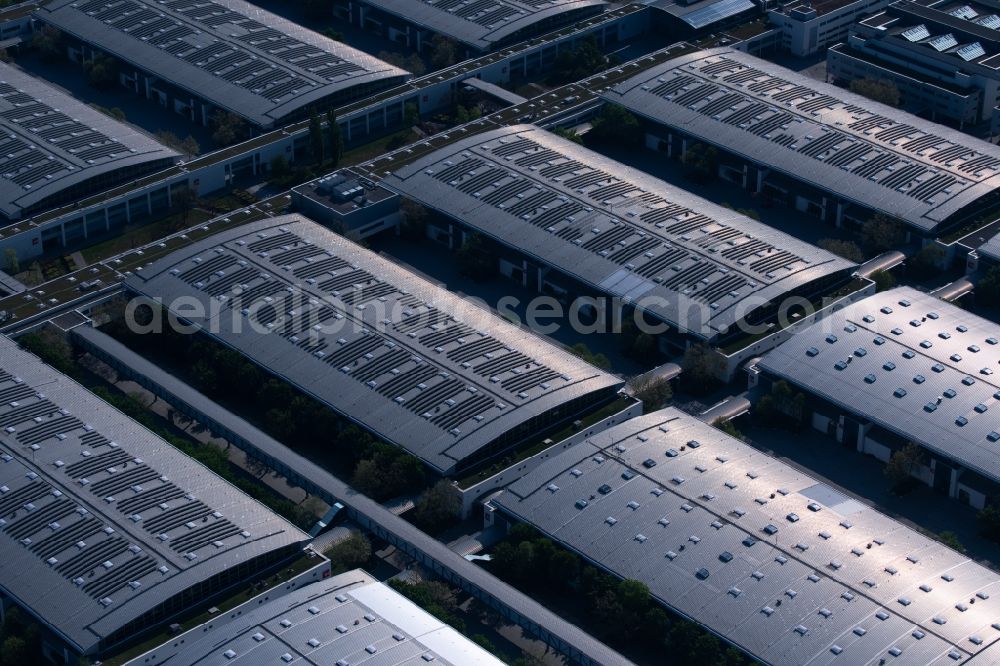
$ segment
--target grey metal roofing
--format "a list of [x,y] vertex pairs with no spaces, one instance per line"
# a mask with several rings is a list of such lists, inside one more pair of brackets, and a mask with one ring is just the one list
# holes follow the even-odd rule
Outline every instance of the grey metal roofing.
[[325,37],[241,0],[54,0],[37,11],[36,17],[71,35],[213,103],[267,127],[284,117],[327,96],[343,93],[358,85],[384,81],[387,85],[399,81],[409,73],[344,44]]
[[305,541],[304,533],[109,405],[3,337],[0,341],[0,520],[2,556],[0,566],[0,589],[29,609],[58,634],[84,651],[175,595],[252,558]]
[[608,5],[602,0],[479,0],[475,2],[463,2],[459,0],[365,0],[375,7],[432,31],[452,38],[480,50],[492,49],[494,44],[510,37],[516,33],[526,30],[543,21],[558,20],[568,13],[593,8],[595,12]]
[[88,326],[77,326],[72,333],[134,371],[139,376],[150,380],[159,387],[158,394],[174,404],[191,406],[187,413],[201,414],[203,423],[217,424],[216,431],[225,433],[238,446],[251,447],[255,455],[274,462],[274,467],[285,470],[300,485],[329,502],[339,501],[346,505],[351,518],[366,526],[377,525],[378,533],[389,542],[412,544],[422,562],[433,561],[433,568],[446,579],[480,598],[485,594],[506,608],[520,615],[536,635],[541,630],[553,639],[552,644],[571,646],[565,653],[585,655],[593,663],[609,666],[632,663],[617,652],[578,627],[552,612],[538,602],[500,580],[378,503],[358,492],[322,467],[292,450],[104,333]]
[[623,381],[592,366],[529,331],[515,327],[488,310],[438,287],[299,215],[285,215],[213,235],[138,271],[125,282],[129,288],[172,305],[175,299],[194,297],[206,305],[204,317],[188,317],[205,331],[385,439],[404,448],[444,472],[509,431],[576,398],[622,386]]
[[832,488],[683,412],[670,408],[627,421],[559,454],[516,482],[492,502],[617,575],[646,582],[655,597],[769,664],[912,664],[997,663],[1000,635],[1000,581],[995,573]]
[[[362,570],[353,570],[303,587],[286,595],[267,601],[253,599],[204,625],[171,640],[185,642],[179,652],[155,662],[172,665],[197,666],[295,664],[315,666],[385,664],[395,666],[425,666],[430,662],[447,666],[502,666],[501,661],[391,588],[381,583]],[[137,666],[147,663],[144,654],[127,663]]]
[[673,127],[788,176],[833,193],[847,201],[896,217],[922,230],[931,231],[954,214],[1000,186],[1000,147],[854,94],[736,50],[720,48],[684,55],[648,70],[605,93],[605,98],[653,121]]
[[538,128],[522,124],[458,140],[386,176],[383,184],[446,214],[603,292],[627,298],[661,319],[708,339],[732,326],[753,309],[814,280],[853,266],[836,256]]
[[688,24],[693,29],[701,29],[720,21],[726,20],[743,13],[755,10],[757,6],[750,0],[703,0],[686,4],[670,0],[657,0],[652,6],[674,16]]
[[989,257],[995,261],[1000,261],[1000,233],[995,235],[988,241],[977,249],[977,253],[983,256]]
[[69,187],[118,169],[139,167],[161,160],[165,166],[180,156],[141,132],[102,113],[8,64],[0,63],[0,156],[0,212],[10,218],[19,217],[22,211],[35,205]]
[[801,331],[758,362],[759,367],[928,448],[996,481],[1000,481],[1000,331],[996,324],[912,288],[899,288],[866,298]]

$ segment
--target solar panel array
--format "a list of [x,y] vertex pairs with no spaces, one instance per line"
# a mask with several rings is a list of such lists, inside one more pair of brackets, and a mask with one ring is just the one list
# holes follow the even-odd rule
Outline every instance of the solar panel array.
[[[444,160],[424,171],[433,178],[508,215],[518,223],[526,223],[621,266],[628,271],[704,303],[715,303],[753,292],[762,285],[809,266],[809,260],[732,225],[721,222],[591,163],[529,138],[530,133],[494,140]],[[592,214],[594,207],[620,212],[621,218],[608,217],[598,220]]]
[[[620,383],[562,351],[522,334],[486,311],[427,284],[412,284],[413,276],[296,215],[280,220],[271,220],[226,236],[141,273],[152,281],[136,288],[169,299],[175,294],[195,294],[221,311],[203,325],[332,406],[436,465],[465,458],[500,434],[490,429],[472,438],[479,430],[501,419],[529,418],[533,410],[548,410],[575,396]],[[355,414],[357,405],[370,401],[366,409]]]
[[[124,603],[144,588],[155,585],[178,569],[167,559],[115,527],[121,522],[129,522],[146,531],[150,537],[191,562],[244,543],[251,535],[171,481],[160,470],[85,423],[86,414],[78,416],[53,403],[42,393],[5,370],[0,370],[0,426],[3,430],[0,458],[3,483],[0,487],[0,530],[15,543],[4,548],[22,547],[103,606]],[[119,514],[120,520],[106,520],[78,499],[80,494],[91,495],[87,501]],[[50,471],[44,477],[32,469],[41,458]]]
[[655,597],[748,651],[766,664],[930,664],[993,663],[1000,645],[1000,581],[995,573],[819,481],[689,415],[672,408],[632,419],[565,451],[512,484],[493,503],[621,577],[643,581]]
[[38,187],[60,175],[92,165],[99,165],[136,152],[116,140],[57,109],[53,108],[21,89],[4,81],[0,81],[0,123],[9,128],[0,139],[0,153],[4,158],[0,163],[0,176],[26,190]]
[[352,78],[367,71],[359,62],[348,61],[326,48],[295,38],[247,15],[252,6],[235,3],[214,2],[210,0],[78,0],[70,6],[123,35],[150,45],[213,76],[274,102],[286,101],[329,83]]
[[967,145],[856,105],[846,103],[828,94],[772,74],[724,55],[708,55],[683,67],[671,68],[641,86],[641,90],[670,104],[695,111],[718,122],[771,141],[776,148],[793,151],[928,204],[932,204],[955,192],[1000,173],[1000,157],[986,154]]
[[[259,232],[256,239],[240,239],[225,247],[191,259],[189,267],[177,267],[170,271],[183,281],[213,297],[225,301],[227,308],[245,312],[261,325],[350,378],[365,385],[436,426],[455,435],[474,428],[492,412],[571,380],[485,333],[481,333],[410,294],[402,285],[391,284],[360,267],[287,231]],[[368,307],[382,308],[388,317],[380,322],[395,333],[382,334],[359,321],[359,332],[316,335],[316,326],[327,327]],[[487,393],[434,361],[436,357],[446,358],[492,388]],[[303,279],[302,291],[296,296],[289,282]]]

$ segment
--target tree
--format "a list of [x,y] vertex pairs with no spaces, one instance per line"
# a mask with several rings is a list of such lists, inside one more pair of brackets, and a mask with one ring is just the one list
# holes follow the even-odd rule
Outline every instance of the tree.
[[906,446],[892,454],[884,470],[885,475],[889,481],[892,491],[901,494],[910,486],[914,473],[923,463],[923,451],[917,444],[910,442]]
[[495,257],[490,251],[485,240],[480,234],[473,233],[466,236],[462,245],[456,252],[456,259],[459,272],[477,282],[485,282],[494,275],[496,266]]
[[594,366],[604,370],[611,370],[611,363],[607,356],[602,353],[593,354],[584,342],[574,344],[569,350],[575,355]]
[[584,39],[572,50],[563,49],[554,60],[551,74],[548,77],[548,84],[559,85],[584,79],[608,68],[611,64],[608,57],[601,51],[596,39],[592,34]]
[[317,164],[322,165],[324,160],[324,141],[322,125],[319,117],[315,112],[311,112],[309,120],[309,131],[310,149],[313,159]]
[[13,276],[20,272],[20,268],[18,254],[16,248],[6,248],[4,251],[4,266],[3,270],[9,275]]
[[460,516],[462,505],[461,498],[448,480],[442,478],[430,488],[421,493],[415,503],[412,515],[412,521],[426,531],[434,532],[449,524]]
[[922,248],[907,264],[908,272],[909,277],[917,281],[922,281],[930,279],[940,274],[946,259],[946,251],[934,243]]
[[634,378],[629,385],[633,396],[643,402],[644,411],[651,411],[659,409],[669,403],[673,396],[672,388],[669,381],[666,377],[658,377],[649,373]]
[[179,139],[173,132],[162,130],[155,132],[156,140],[165,145],[189,156],[194,156],[200,152],[200,146],[196,139],[190,134],[183,140]]
[[578,144],[583,144],[583,139],[575,130],[559,127],[549,130],[558,136]]
[[38,51],[40,58],[43,62],[50,63],[54,62],[60,58],[63,54],[62,47],[62,33],[56,28],[50,25],[44,25],[41,29],[35,32],[32,38],[31,43],[32,48]]
[[280,182],[284,182],[291,172],[288,161],[283,154],[277,154],[270,160],[269,167],[270,177],[272,181]]
[[948,531],[942,531],[937,536],[938,540],[945,545],[960,553],[965,553],[966,549],[954,532]]
[[714,147],[698,142],[691,142],[682,155],[680,160],[684,167],[684,173],[685,177],[696,182],[704,183],[713,180],[717,177],[719,161],[718,150]]
[[450,66],[456,62],[457,45],[454,41],[442,35],[435,35],[431,41],[431,63],[432,69],[436,70]]
[[115,61],[110,57],[104,54],[97,54],[94,58],[84,63],[83,67],[88,84],[98,90],[109,90],[115,83]]
[[331,161],[334,168],[338,166],[342,156],[344,147],[341,129],[336,114],[336,110],[332,108],[327,111],[326,117],[329,148]]
[[455,122],[460,125],[469,122],[469,113],[465,106],[460,104],[456,106],[455,115]]
[[897,249],[904,241],[904,231],[902,226],[899,222],[879,213],[862,224],[862,244],[867,252],[876,253]]
[[[91,102],[90,106],[95,109],[119,121],[125,122],[128,119],[124,111],[119,107],[114,107],[108,108]],[[157,138],[162,143],[164,142],[159,139],[159,132],[156,132]]]
[[334,544],[327,548],[324,553],[331,562],[331,567],[335,574],[354,569],[364,565],[370,560],[372,552],[371,543],[365,535],[360,533],[355,533],[344,540]]
[[249,129],[245,121],[234,113],[220,109],[215,111],[210,118],[210,124],[212,131],[212,137],[215,144],[221,148],[244,140],[249,134]]
[[869,277],[875,282],[877,292],[882,292],[893,288],[896,283],[894,276],[886,270],[878,270]]
[[427,66],[420,54],[414,53],[407,56],[401,53],[382,50],[377,55],[379,60],[408,71],[415,76],[420,76],[427,72]]
[[977,303],[983,306],[996,308],[1000,306],[1000,264],[990,268],[978,282],[975,291],[975,295]]
[[403,121],[405,126],[410,127],[417,125],[420,121],[419,109],[417,104],[413,102],[409,102],[404,105]]
[[996,542],[1000,542],[1000,497],[993,497],[988,501],[986,505],[977,515],[977,522],[980,533],[985,537]]
[[853,92],[873,100],[890,106],[897,107],[900,105],[901,97],[899,89],[891,82],[887,80],[880,80],[868,78],[854,79],[849,85],[849,89]]
[[190,156],[195,156],[201,152],[200,143],[189,133],[181,142],[179,145],[181,152],[182,152]]
[[697,395],[706,393],[713,389],[718,383],[717,373],[719,369],[719,360],[714,351],[704,344],[697,344],[690,347],[686,350],[681,363],[682,369],[680,380],[685,389]]
[[818,241],[817,245],[823,249],[846,259],[854,263],[860,263],[864,261],[865,257],[861,247],[855,242],[844,240],[828,238],[823,238]]
[[400,235],[405,238],[411,240],[419,240],[425,237],[427,224],[429,216],[428,210],[423,206],[409,198],[402,198],[400,205],[400,213],[401,217],[400,230]]
[[0,661],[4,664],[26,664],[31,662],[26,641],[18,636],[12,635],[5,638],[0,649]]
[[590,130],[586,136],[587,140],[596,143],[616,144],[625,147],[636,146],[642,143],[643,131],[637,118],[623,107],[612,104],[605,104],[593,122]]

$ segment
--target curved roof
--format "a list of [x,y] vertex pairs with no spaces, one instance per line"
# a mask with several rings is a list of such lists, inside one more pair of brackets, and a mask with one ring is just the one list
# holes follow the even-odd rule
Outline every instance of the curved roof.
[[404,448],[444,473],[510,431],[517,432],[533,418],[599,392],[613,392],[623,381],[588,364],[537,335],[514,326],[484,308],[431,283],[299,215],[287,215],[254,223],[208,237],[135,272],[125,283],[131,290],[162,300],[167,308],[196,299],[203,304],[203,315],[183,314],[206,332],[388,441]]
[[410,74],[342,43],[330,39],[241,0],[53,0],[35,13],[38,18],[66,33],[211,102],[265,127],[324,97],[345,93],[357,85],[382,82],[388,87]]
[[168,599],[244,562],[306,541],[307,535],[65,376],[4,337],[0,341],[0,512],[3,516],[0,540],[0,588],[84,653]]
[[522,125],[485,132],[450,144],[393,172],[382,184],[443,213],[605,293],[623,297],[666,322],[709,340],[737,323],[750,311],[810,282],[849,268],[853,265],[836,256],[534,126]]
[[3,136],[0,140],[0,154],[5,155],[0,172],[0,213],[12,219],[65,189],[120,169],[130,170],[121,180],[134,178],[137,171],[169,166],[179,155],[136,129],[112,118],[8,64],[0,63],[0,126]]
[[596,14],[608,5],[602,0],[493,0],[489,2],[464,3],[451,0],[444,2],[431,2],[427,0],[367,0],[374,6],[383,11],[399,16],[405,20],[474,47],[481,50],[491,49],[496,44],[521,31],[528,30],[542,22],[565,22],[570,19],[569,13],[583,13],[589,9]]
[[759,367],[927,448],[972,469],[987,478],[1000,482],[1000,458],[997,453],[1000,426],[1000,333],[996,324],[913,288],[902,287],[865,298],[800,331],[757,363]]
[[603,97],[655,122],[672,127],[738,155],[861,206],[890,215],[929,233],[949,217],[1000,187],[1000,147],[808,77],[740,51],[724,48],[690,53],[651,68],[606,92]]
[[252,599],[228,612],[226,617],[217,618],[169,641],[182,646],[175,652],[170,647],[161,655],[157,648],[127,663],[140,666],[151,662],[181,666],[236,666],[295,663],[305,666],[326,666],[336,664],[382,663],[394,666],[425,666],[430,663],[446,666],[502,666],[503,662],[387,585],[358,568],[303,587],[272,600]]
[[929,664],[995,663],[1000,645],[1000,581],[997,574],[798,470],[677,409],[670,408],[624,422],[558,454],[513,484],[491,502],[618,576],[643,581],[658,600],[732,642],[764,663]]

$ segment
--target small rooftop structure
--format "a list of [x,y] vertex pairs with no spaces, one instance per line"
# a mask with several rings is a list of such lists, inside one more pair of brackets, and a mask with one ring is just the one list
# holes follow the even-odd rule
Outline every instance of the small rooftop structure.
[[895,217],[927,234],[951,224],[1000,187],[1000,147],[870,100],[739,51],[723,48],[690,53],[648,69],[604,94],[606,100],[621,105],[651,121],[675,129],[721,149],[873,211]]
[[127,63],[263,127],[267,128],[312,106],[346,101],[371,92],[377,84],[387,87],[406,79],[408,72],[240,0],[52,0],[37,11],[35,17],[74,38],[110,54]]
[[6,338],[0,337],[0,520],[3,575],[0,584],[5,600],[16,602],[80,654],[101,653],[161,623],[193,604],[244,580],[262,574],[298,552],[308,536],[218,476]]
[[759,361],[758,368],[862,417],[995,482],[1000,482],[1000,460],[996,443],[1000,437],[1000,332],[997,325],[937,298],[903,286],[859,301],[804,329]]
[[359,240],[383,231],[399,222],[399,196],[373,181],[349,169],[344,169],[292,188],[292,198],[296,208],[315,220],[354,240]]
[[810,289],[813,284],[845,277],[852,264],[832,254],[664,182],[534,126],[520,125],[488,131],[455,141],[395,171],[384,179],[383,184],[492,238],[603,293],[619,296],[668,324],[710,341],[739,325],[740,321],[780,300],[783,294]]
[[0,172],[0,213],[11,221],[91,192],[97,181],[102,187],[134,179],[138,176],[173,164],[181,156],[131,126],[114,119],[8,64],[0,63],[0,127],[4,136],[0,140],[0,154],[5,155]]
[[512,485],[491,502],[511,519],[533,525],[545,535],[616,576],[643,581],[657,600],[743,649],[765,664],[835,663],[856,664],[901,663],[928,664],[995,663],[1000,657],[1000,580],[995,573],[798,470],[672,407],[624,422],[558,454]]
[[458,471],[508,450],[532,435],[612,399],[625,382],[588,364],[537,335],[509,323],[478,304],[462,299],[299,215],[288,215],[252,223],[213,235],[136,271],[125,283],[130,290],[162,301],[166,307],[195,299],[205,306],[201,313],[180,313],[210,336],[231,347],[384,440],[406,449],[443,474]]
[[378,581],[362,570],[352,570],[273,599],[253,599],[151,651],[127,662],[126,666],[144,666],[148,664],[215,666],[259,666],[265,664],[295,663],[304,666],[324,666],[377,663],[398,666],[425,666],[429,663],[445,666],[502,666],[503,662],[387,585]]

